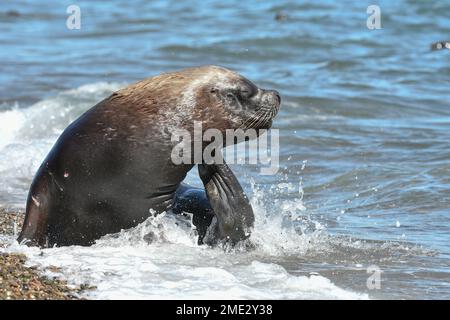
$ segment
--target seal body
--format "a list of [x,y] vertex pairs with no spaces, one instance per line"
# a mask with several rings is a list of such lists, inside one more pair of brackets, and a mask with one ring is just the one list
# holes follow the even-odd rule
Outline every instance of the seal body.
[[[235,201],[218,196],[217,191],[223,180],[228,179],[233,190],[241,187],[231,172],[215,166],[201,166],[200,176],[205,184],[216,191],[202,194],[180,184],[195,164],[174,164],[170,156],[175,143],[171,142],[171,133],[181,128],[192,132],[194,121],[200,121],[208,128],[216,128],[224,132],[228,129],[239,128],[264,114],[264,121],[259,121],[260,127],[268,127],[279,106],[279,96],[276,92],[262,91],[240,75],[224,68],[212,66],[204,66],[161,75],[138,82],[116,92],[90,109],[68,127],[59,138],[37,172],[29,192],[25,221],[18,241],[40,246],[91,245],[103,235],[133,227],[144,221],[151,215],[176,208],[177,211],[193,211],[202,215],[204,223],[210,224],[213,216],[222,214],[224,201]],[[255,102],[251,102],[233,95],[239,109],[225,93],[242,89]],[[234,218],[228,222],[234,226],[241,218],[232,204],[227,211]],[[219,219],[218,232],[224,237],[230,238],[223,226],[223,219]],[[247,200],[247,207],[241,207],[252,220],[253,214]],[[246,199],[243,191],[238,200]],[[243,238],[241,233],[236,239]],[[253,221],[247,221],[250,227]]]

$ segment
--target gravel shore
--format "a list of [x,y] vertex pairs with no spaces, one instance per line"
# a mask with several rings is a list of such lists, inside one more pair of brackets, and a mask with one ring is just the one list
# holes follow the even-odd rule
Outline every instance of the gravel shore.
[[[79,293],[90,288],[87,286],[83,286],[74,288],[68,286],[66,282],[55,278],[51,279],[45,276],[35,267],[29,267],[25,266],[26,258],[24,254],[0,253],[0,300],[6,299],[11,300],[23,299],[48,300],[58,299],[59,300],[75,300],[80,299]],[[13,235],[15,231],[19,231],[22,225],[24,214],[23,212],[14,212],[0,208],[0,235]],[[8,244],[0,242],[0,247],[4,247]]]

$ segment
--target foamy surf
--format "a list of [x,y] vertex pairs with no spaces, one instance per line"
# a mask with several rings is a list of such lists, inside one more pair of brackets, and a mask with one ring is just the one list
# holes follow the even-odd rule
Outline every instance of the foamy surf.
[[[253,251],[232,250],[232,251],[196,245],[196,237],[188,220],[168,214],[158,217],[156,222],[153,217],[135,228],[104,237],[91,247],[81,247],[77,246],[45,249],[31,248],[13,242],[6,250],[12,252],[20,252],[26,254],[30,265],[37,265],[43,269],[47,267],[58,267],[60,272],[46,271],[49,276],[57,276],[67,280],[70,284],[77,285],[88,283],[97,289],[85,293],[86,297],[97,299],[184,299],[188,298],[193,299],[367,299],[368,295],[355,293],[338,287],[325,277],[317,274],[306,276],[291,275],[279,264],[265,261],[271,258],[265,247],[258,245]],[[149,244],[144,236],[150,232],[157,233],[157,238]],[[266,237],[268,242],[274,241],[271,237]]]

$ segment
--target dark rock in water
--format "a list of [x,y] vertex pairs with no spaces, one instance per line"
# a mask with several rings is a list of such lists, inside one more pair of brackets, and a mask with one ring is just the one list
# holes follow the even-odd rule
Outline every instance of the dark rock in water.
[[287,17],[288,17],[286,13],[282,12],[278,12],[275,16],[275,20],[279,21],[283,21],[287,19]]
[[20,15],[21,14],[17,11],[13,10],[9,11],[7,11],[6,14],[7,17],[19,17]]
[[10,10],[6,11],[0,11],[0,21],[5,22],[15,21],[15,20],[23,15],[18,12],[18,11],[13,10]]
[[438,42],[431,44],[431,50],[435,51],[436,50],[446,49],[450,49],[450,41],[441,41],[439,42]]

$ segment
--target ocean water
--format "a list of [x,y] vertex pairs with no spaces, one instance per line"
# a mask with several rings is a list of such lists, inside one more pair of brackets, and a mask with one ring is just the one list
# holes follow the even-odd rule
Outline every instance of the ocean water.
[[[58,136],[71,121],[104,97],[131,82],[163,72],[204,64],[217,64],[236,70],[260,86],[278,90],[282,96],[282,107],[272,126],[280,130],[280,170],[276,176],[261,176],[256,165],[237,165],[233,166],[255,209],[256,224],[252,239],[256,246],[255,250],[212,248],[197,246],[190,222],[170,215],[164,215],[118,235],[105,237],[92,247],[71,247],[40,250],[19,245],[10,237],[0,236],[11,244],[6,250],[26,253],[30,264],[61,267],[59,275],[74,284],[88,282],[98,288],[85,294],[93,298],[160,298],[389,299],[450,299],[450,50],[430,51],[430,43],[450,39],[450,1],[380,1],[382,30],[369,30],[366,25],[368,1],[320,1],[308,2],[268,1],[261,3],[238,1],[162,1],[104,2],[76,1],[81,9],[81,30],[66,29],[67,8],[73,1],[16,1],[0,3],[0,206],[12,209],[23,208],[32,177]],[[366,282],[374,269],[380,271],[380,287],[369,289]],[[155,243],[147,244],[143,238],[150,230],[160,235]],[[198,185],[196,174],[189,174],[187,181]],[[279,12],[286,17],[281,20],[274,19]]]

